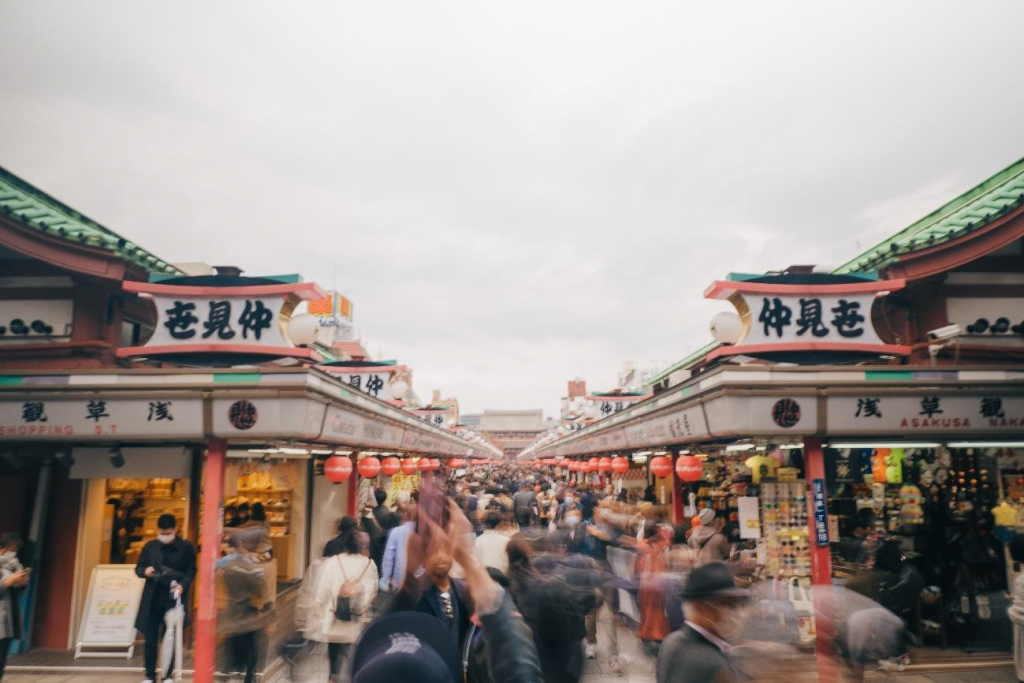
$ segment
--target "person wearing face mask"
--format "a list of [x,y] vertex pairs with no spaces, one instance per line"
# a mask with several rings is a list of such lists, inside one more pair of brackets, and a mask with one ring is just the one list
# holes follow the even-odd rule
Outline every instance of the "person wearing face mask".
[[681,629],[669,635],[664,641],[658,655],[656,673],[656,683],[731,683],[740,679],[736,667],[729,655],[730,646],[742,635],[744,624],[744,607],[749,599],[749,592],[737,586],[727,565],[721,562],[712,562],[696,568],[690,574],[683,592],[685,620]]
[[[147,542],[141,551],[135,570],[138,577],[146,579],[135,626],[145,638],[144,661],[146,680],[142,683],[153,683],[157,681],[156,670],[158,643],[167,612],[175,607],[176,599],[180,598],[185,608],[185,625],[188,625],[188,591],[194,579],[196,570],[196,553],[193,544],[179,537],[175,516],[163,513],[157,521],[158,533],[157,539]],[[170,670],[162,673],[164,682],[170,680],[171,674]]]
[[19,537],[12,533],[0,534],[0,678],[2,680],[7,657],[12,639],[21,638],[21,620],[17,612],[17,591],[27,585],[29,578],[29,571],[23,568],[16,554],[21,543]]

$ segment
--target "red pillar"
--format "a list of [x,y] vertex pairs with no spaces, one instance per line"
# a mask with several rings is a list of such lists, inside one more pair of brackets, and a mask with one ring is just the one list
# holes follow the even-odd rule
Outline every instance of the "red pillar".
[[194,657],[194,683],[213,683],[215,671],[216,637],[216,579],[214,567],[219,555],[222,535],[223,494],[226,457],[226,441],[212,438],[207,445],[203,491],[203,512],[201,521],[202,541],[198,571],[198,600]]
[[[819,588],[814,591],[817,636],[816,641],[816,650],[819,680],[822,683],[830,683],[840,679],[832,645],[834,632],[830,599],[832,580],[831,553],[829,545],[818,545],[817,540],[814,501],[814,480],[820,480],[824,485],[826,481],[824,457],[821,438],[804,438],[804,455],[807,481],[809,486],[808,493],[808,518],[811,555],[812,585]],[[825,486],[825,509],[827,530],[827,486]]]
[[672,496],[673,502],[673,519],[675,524],[680,524],[683,520],[684,507],[682,482],[676,470],[676,462],[679,457],[679,453],[672,455],[673,461],[673,471],[672,482],[673,492]]

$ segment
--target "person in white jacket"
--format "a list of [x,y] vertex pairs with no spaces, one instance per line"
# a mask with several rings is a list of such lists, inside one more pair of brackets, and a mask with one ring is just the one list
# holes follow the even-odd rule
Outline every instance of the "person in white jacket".
[[[341,532],[339,536],[343,553],[321,560],[308,637],[313,640],[327,643],[330,666],[330,682],[335,683],[340,680],[344,660],[352,643],[356,642],[372,615],[372,605],[378,590],[378,572],[375,564],[364,551],[366,545],[361,543],[354,519],[346,516],[340,526]],[[339,619],[337,607],[341,593],[348,613]]]
[[[1016,577],[1012,586],[1012,603],[1008,611],[1013,627],[1013,650],[1017,679],[1024,682],[1024,575]],[[1013,561],[1019,563],[1024,562],[1024,535],[1016,534],[1009,543],[1009,552]]]

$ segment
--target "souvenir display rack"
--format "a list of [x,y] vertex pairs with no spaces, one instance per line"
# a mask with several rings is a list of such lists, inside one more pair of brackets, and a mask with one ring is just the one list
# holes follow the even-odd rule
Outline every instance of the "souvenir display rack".
[[808,511],[806,482],[801,480],[782,482],[761,481],[760,486],[762,517],[761,522],[766,554],[766,574],[770,577],[808,577],[811,572],[810,547],[808,525]]

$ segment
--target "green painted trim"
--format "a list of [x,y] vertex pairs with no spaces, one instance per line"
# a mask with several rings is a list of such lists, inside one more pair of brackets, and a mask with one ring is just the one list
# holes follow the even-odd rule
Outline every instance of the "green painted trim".
[[298,284],[303,282],[301,274],[292,273],[294,274],[271,275],[265,276],[259,276],[257,277],[273,280],[285,284]]
[[22,380],[22,376],[0,376],[0,386],[16,386],[21,384]]
[[680,392],[680,395],[685,397],[686,396],[690,395],[692,392],[692,386],[687,386],[683,388],[682,388]]
[[216,373],[212,375],[214,383],[257,383],[261,381],[262,373]]
[[865,371],[865,381],[909,381],[913,380],[913,371]]

